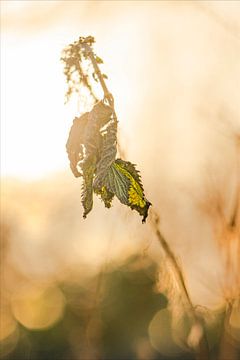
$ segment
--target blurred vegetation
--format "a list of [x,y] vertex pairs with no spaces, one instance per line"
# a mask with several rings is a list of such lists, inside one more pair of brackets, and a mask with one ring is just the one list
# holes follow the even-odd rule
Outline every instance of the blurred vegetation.
[[[16,310],[16,306],[12,303],[13,316],[18,316],[16,328],[2,342],[2,354],[1,359],[10,360],[23,360],[27,359],[38,360],[119,359],[177,359],[194,359],[193,355],[179,339],[188,329],[187,321],[181,323],[178,337],[174,338],[174,332],[172,331],[170,311],[167,309],[168,301],[164,295],[157,292],[155,288],[157,271],[157,265],[147,256],[134,255],[129,257],[121,264],[113,263],[93,276],[83,272],[79,275],[53,285],[64,296],[64,312],[51,325],[41,329],[32,329],[23,325],[21,321],[25,324],[31,310],[35,312],[39,309],[28,308],[26,313],[19,314]],[[214,321],[214,325],[209,326],[208,333],[209,342],[212,346],[211,353],[216,355],[219,338],[223,313],[219,312],[218,319]],[[46,306],[47,316],[52,317]],[[49,289],[47,301],[51,300]],[[42,307],[40,300],[36,305]],[[40,316],[45,317],[43,309]],[[26,292],[25,302],[29,293]],[[160,347],[156,350],[156,344]],[[58,306],[56,301],[54,307]]]
[[[62,178],[60,183],[55,181],[48,184],[39,183],[19,186],[15,184],[13,189],[8,185],[8,200],[1,226],[1,279],[0,356],[2,360],[91,360],[97,359],[162,360],[168,359],[179,360],[196,359],[189,345],[189,338],[191,327],[186,316],[178,316],[178,303],[172,308],[172,299],[160,290],[166,282],[163,270],[167,271],[163,256],[154,258],[144,242],[144,253],[132,238],[128,226],[117,226],[117,220],[120,212],[116,205],[113,209],[113,217],[107,226],[115,226],[110,239],[100,231],[102,223],[107,218],[97,213],[92,227],[88,223],[79,221],[80,212],[75,203],[79,204],[75,189],[61,193],[61,189],[72,189]],[[225,303],[219,302],[217,309],[207,309],[202,306],[195,306],[205,319],[205,328],[210,350],[211,360],[218,359],[220,349],[225,356],[220,359],[238,359],[240,355],[240,338],[239,315],[237,304],[226,324]],[[79,258],[78,246],[87,258],[92,258],[91,262],[86,263],[86,258]],[[99,250],[96,245],[104,243],[108,245]],[[94,232],[86,233],[86,229],[94,228]],[[85,242],[94,246],[87,249]],[[202,304],[197,298],[194,304]],[[122,244],[123,249],[116,248]]]

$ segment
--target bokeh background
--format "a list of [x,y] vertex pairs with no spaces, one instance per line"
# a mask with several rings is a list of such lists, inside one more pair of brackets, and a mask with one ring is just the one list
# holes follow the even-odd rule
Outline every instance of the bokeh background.
[[[83,221],[80,197],[81,183],[71,175],[65,150],[65,144],[73,118],[86,110],[83,103],[74,98],[64,106],[65,81],[60,60],[62,49],[80,36],[94,35],[96,53],[104,60],[103,71],[109,76],[107,83],[114,96],[119,122],[119,140],[128,160],[137,164],[142,176],[146,195],[161,218],[161,230],[179,259],[193,303],[206,314],[208,340],[213,358],[220,352],[225,308],[228,297],[240,291],[233,274],[239,260],[239,248],[234,248],[228,268],[223,255],[222,225],[230,223],[239,198],[240,168],[239,164],[240,112],[239,104],[240,84],[240,2],[234,1],[1,1],[1,309],[0,332],[1,358],[9,360],[156,359],[194,359],[193,355],[186,343],[190,328],[187,320],[183,317],[173,325],[168,296],[160,291],[162,274],[158,269],[165,261],[150,222],[142,225],[139,215],[115,201],[111,210],[105,209],[98,198],[94,198],[94,210]],[[232,313],[227,330],[230,346],[225,359],[237,359],[239,355],[240,317],[237,308]]]

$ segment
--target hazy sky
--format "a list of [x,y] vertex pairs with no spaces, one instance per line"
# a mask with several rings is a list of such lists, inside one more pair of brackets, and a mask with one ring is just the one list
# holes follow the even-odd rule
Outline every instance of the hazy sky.
[[[109,76],[109,86],[115,97],[120,123],[129,150],[138,147],[138,143],[131,138],[135,130],[141,143],[146,129],[155,128],[149,137],[157,134],[160,129],[165,134],[161,142],[161,151],[167,148],[169,133],[177,134],[173,142],[177,147],[180,140],[180,147],[189,142],[188,133],[199,129],[191,129],[192,122],[188,120],[193,107],[214,106],[221,96],[224,101],[222,105],[237,111],[238,91],[239,67],[237,59],[239,55],[239,32],[237,28],[240,10],[238,2],[204,2],[204,6],[195,2],[163,2],[67,1],[2,1],[1,70],[1,92],[2,104],[1,109],[2,135],[2,175],[12,175],[26,179],[42,177],[49,173],[64,169],[69,165],[64,151],[69,126],[78,109],[75,102],[64,107],[64,97],[65,85],[60,60],[61,49],[80,35],[94,35],[97,41],[96,48],[98,53],[105,61],[105,70]],[[189,147],[196,145],[195,134]],[[144,148],[149,146],[149,142],[145,140]],[[135,128],[135,121],[141,125]],[[209,94],[204,99],[207,90]]]

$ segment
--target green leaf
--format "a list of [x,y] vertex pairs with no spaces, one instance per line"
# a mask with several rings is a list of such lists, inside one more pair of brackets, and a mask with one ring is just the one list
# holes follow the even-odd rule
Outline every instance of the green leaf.
[[94,181],[94,188],[99,189],[101,189],[104,184],[106,175],[109,168],[114,161],[116,157],[117,149],[117,125],[115,121],[114,121],[109,124],[109,125],[106,130],[106,134],[103,136],[102,145],[102,150],[100,155],[100,159],[97,165],[96,174]]
[[114,197],[114,194],[108,190],[104,185],[101,189],[95,189],[94,192],[98,195],[99,195],[103,202],[104,202],[105,206],[105,207],[110,208],[111,206],[112,201]]
[[85,165],[83,171],[83,176],[82,195],[82,203],[84,210],[83,217],[86,218],[88,213],[90,212],[93,206],[93,185],[92,187],[94,173],[95,169],[95,162],[93,158],[93,161],[86,164]]
[[118,158],[110,167],[107,174],[106,179],[106,185],[107,189],[115,194],[122,203],[137,211],[143,218],[142,222],[146,222],[145,221],[148,215],[148,209],[151,204],[145,197],[144,192],[139,173],[136,169],[134,165],[129,162],[124,161]]
[[125,161],[121,159],[116,159],[116,164],[120,165],[123,169],[127,170],[139,184],[141,187],[141,188],[143,192],[143,187],[141,181],[140,173],[139,172],[136,168],[136,165],[131,163],[132,162]]
[[130,182],[129,179],[116,168],[115,164],[112,164],[108,170],[108,171],[107,175],[105,179],[106,183],[105,184],[108,190],[114,193],[123,204],[128,205],[128,190],[130,186]]

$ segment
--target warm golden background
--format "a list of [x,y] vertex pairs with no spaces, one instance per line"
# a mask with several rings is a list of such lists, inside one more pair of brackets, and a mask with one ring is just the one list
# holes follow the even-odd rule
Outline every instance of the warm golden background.
[[[84,106],[74,99],[64,106],[65,79],[60,58],[62,49],[80,36],[93,35],[96,40],[96,53],[105,60],[103,67],[109,78],[107,83],[115,98],[116,109],[120,123],[120,141],[128,159],[137,164],[142,174],[146,195],[160,215],[162,232],[179,257],[193,302],[209,313],[210,345],[213,356],[220,341],[221,311],[229,294],[238,292],[233,272],[239,259],[238,248],[231,259],[231,275],[222,255],[221,227],[223,222],[230,223],[238,198],[240,178],[239,151],[240,123],[240,3],[236,1],[98,1],[1,1],[1,234],[1,317],[0,338],[2,349],[1,359],[13,360],[142,359],[163,359],[170,355],[175,359],[193,359],[183,343],[171,328],[165,297],[155,289],[158,265],[162,258],[160,249],[149,224],[142,225],[138,215],[115,201],[112,209],[107,211],[96,197],[94,207],[87,220],[83,220],[80,199],[80,181],[73,178],[68,166],[65,144],[73,117],[84,111]],[[229,333],[236,350],[239,344],[240,320],[237,312],[232,318]]]

